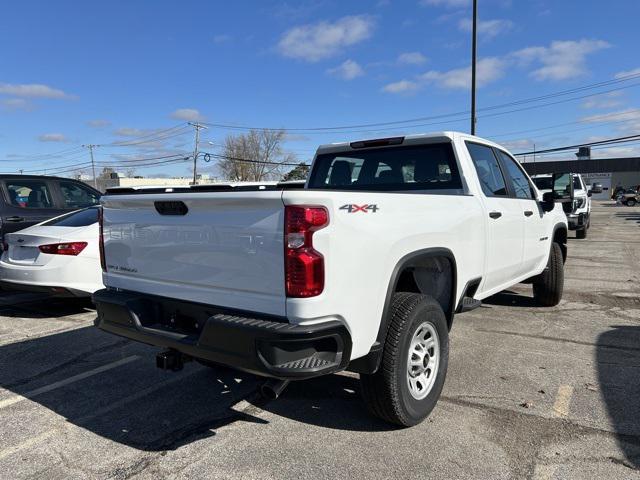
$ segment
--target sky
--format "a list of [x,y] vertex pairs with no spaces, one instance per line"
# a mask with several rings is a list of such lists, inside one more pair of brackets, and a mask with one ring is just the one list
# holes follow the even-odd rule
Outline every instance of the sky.
[[[287,130],[285,148],[301,161],[310,161],[318,144],[367,138],[448,130],[469,131],[471,24],[471,0],[288,1],[116,0],[99,2],[61,1],[9,2],[0,16],[0,172],[63,174],[88,173],[89,150],[81,145],[96,144],[95,159],[99,169],[109,166],[143,175],[189,175],[191,163],[180,160],[194,151],[194,130],[187,122],[202,122],[209,128],[201,131],[200,150],[219,154],[225,137],[251,127],[283,128]],[[640,31],[637,27],[640,7],[638,0],[610,0],[605,3],[580,0],[479,0],[478,47],[477,134],[518,152],[555,147],[640,133]],[[640,155],[640,142],[593,151],[598,156]],[[199,172],[217,175],[215,162],[200,162]],[[572,153],[546,157],[551,160],[572,157]]]

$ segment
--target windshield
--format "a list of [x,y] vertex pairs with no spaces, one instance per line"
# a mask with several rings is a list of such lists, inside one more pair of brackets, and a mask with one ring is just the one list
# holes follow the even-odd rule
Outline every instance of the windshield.
[[535,184],[539,190],[551,190],[553,187],[553,181],[552,177],[538,177],[532,179]]
[[310,189],[375,190],[385,191],[420,190],[462,190],[462,185],[452,146],[449,142],[414,146],[408,146],[360,150],[317,155],[309,185]]
[[98,217],[99,207],[93,207],[76,211],[70,213],[53,219],[41,224],[44,226],[73,227],[84,227],[98,222]]

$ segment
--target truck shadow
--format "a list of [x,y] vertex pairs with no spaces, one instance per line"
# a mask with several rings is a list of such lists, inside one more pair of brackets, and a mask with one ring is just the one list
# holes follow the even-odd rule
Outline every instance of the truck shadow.
[[597,342],[596,356],[600,391],[615,431],[617,441],[627,460],[633,468],[640,469],[640,326],[612,326],[612,329],[599,335]]
[[640,212],[629,211],[627,212],[618,212],[614,215],[618,218],[624,219],[624,220],[633,222],[640,223]]
[[521,307],[529,308],[532,307],[537,307],[537,304],[532,296],[528,296],[521,293],[509,290],[505,290],[483,300],[482,301],[483,306],[498,306]]
[[[0,400],[0,423],[18,414],[32,424],[39,424],[39,414],[35,412],[26,417],[23,411],[32,401],[61,416],[68,422],[110,440],[145,451],[173,450],[202,438],[213,437],[217,429],[235,422],[250,422],[260,425],[269,424],[259,414],[264,411],[295,420],[331,428],[368,431],[383,430],[390,428],[369,415],[360,399],[357,378],[335,375],[302,382],[293,382],[278,400],[266,402],[257,392],[263,380],[251,375],[222,368],[212,368],[189,362],[181,372],[166,372],[154,368],[157,349],[104,333],[94,327],[83,328],[0,346],[0,386],[14,399],[23,396],[30,399],[4,405]],[[54,385],[52,390],[34,394],[37,390]]]

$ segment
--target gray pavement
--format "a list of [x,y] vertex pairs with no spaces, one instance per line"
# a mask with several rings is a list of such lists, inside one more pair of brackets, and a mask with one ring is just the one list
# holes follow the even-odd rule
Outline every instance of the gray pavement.
[[86,303],[53,300],[36,295],[0,291],[0,478],[141,478],[450,478],[489,479],[640,478],[640,207],[618,207],[602,203],[595,207],[587,240],[570,239],[564,299],[557,308],[534,307],[529,286],[523,284],[485,301],[481,309],[457,316],[452,330],[450,366],[443,396],[430,418],[418,427],[396,430],[369,416],[360,402],[357,375],[341,374],[292,384],[278,401],[265,402],[255,392],[260,382],[253,376],[189,364],[179,373],[161,372],[154,367],[155,349],[100,332],[92,326],[95,313]]

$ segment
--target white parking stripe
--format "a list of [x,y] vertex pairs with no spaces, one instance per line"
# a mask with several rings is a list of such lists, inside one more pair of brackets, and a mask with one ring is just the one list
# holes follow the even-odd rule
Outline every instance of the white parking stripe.
[[562,385],[558,388],[558,392],[553,407],[553,415],[556,417],[564,417],[568,416],[570,403],[573,392],[573,387],[569,385]]
[[73,376],[33,390],[20,395],[16,395],[0,401],[0,409],[4,408],[22,401],[28,399],[32,398],[38,395],[52,391],[59,388],[73,383],[126,364],[141,358],[137,355],[133,355],[122,359]]
[[32,437],[25,441],[21,443],[8,448],[4,450],[0,451],[0,459],[4,458],[25,449],[33,446],[49,438],[55,434],[59,432],[60,429],[53,429],[39,435]]

